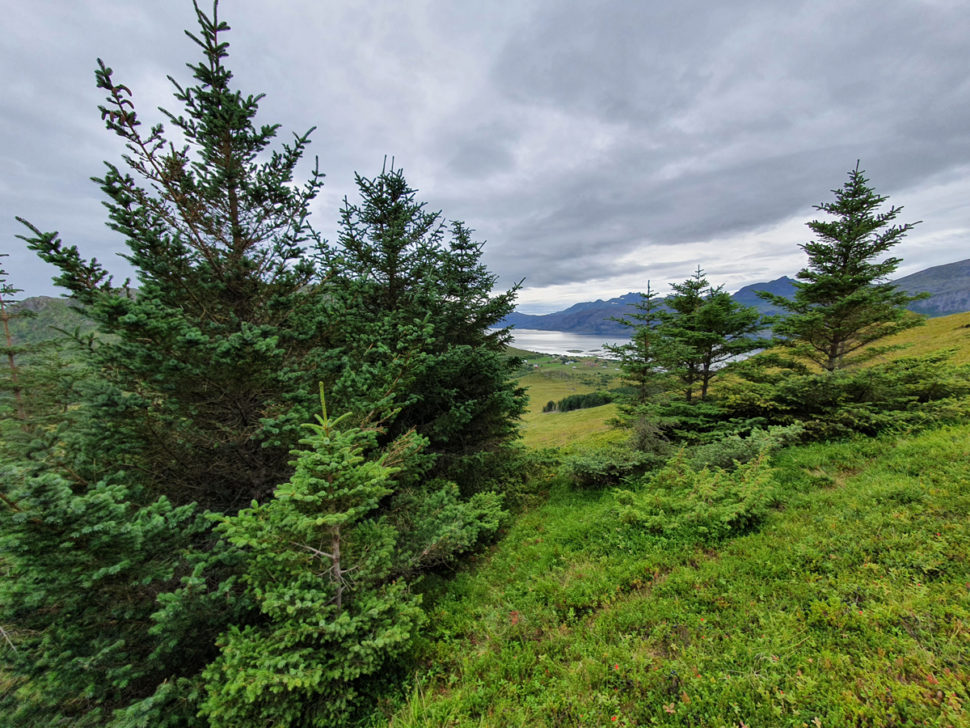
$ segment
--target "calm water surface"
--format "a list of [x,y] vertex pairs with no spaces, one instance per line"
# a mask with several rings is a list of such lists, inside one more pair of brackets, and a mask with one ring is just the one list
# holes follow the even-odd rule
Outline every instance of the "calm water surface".
[[604,350],[604,344],[622,344],[629,343],[629,339],[620,337],[605,335],[589,335],[558,331],[538,330],[514,328],[512,345],[517,348],[535,352],[560,355],[591,356],[605,356],[609,353]]

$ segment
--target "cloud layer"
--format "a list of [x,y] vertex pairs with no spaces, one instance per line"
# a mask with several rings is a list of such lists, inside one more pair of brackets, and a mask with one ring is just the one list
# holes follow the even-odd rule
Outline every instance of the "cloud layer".
[[[469,223],[486,242],[486,260],[505,285],[524,278],[523,309],[538,311],[685,278],[698,265],[730,288],[796,271],[804,261],[797,244],[807,241],[806,223],[860,158],[877,190],[906,208],[903,220],[924,220],[898,250],[906,272],[967,257],[970,150],[970,12],[962,2],[703,2],[659,3],[538,1],[512,5],[441,2],[289,3],[271,13],[257,0],[233,0],[219,9],[232,26],[230,66],[244,92],[266,92],[260,119],[299,132],[316,125],[312,147],[329,182],[314,209],[315,224],[332,240],[342,197],[354,197],[353,172],[378,173],[385,154],[392,155],[432,208]],[[173,107],[166,73],[185,82],[196,50],[180,29],[194,26],[190,4],[39,0],[10,10],[0,56],[6,98],[0,116],[4,251],[12,282],[32,293],[50,293],[50,273],[13,237],[21,231],[12,218],[20,214],[44,229],[57,229],[84,252],[109,262],[124,244],[106,229],[96,186],[87,181],[121,150],[100,124],[93,60],[100,55],[132,89],[146,121],[155,106]]]

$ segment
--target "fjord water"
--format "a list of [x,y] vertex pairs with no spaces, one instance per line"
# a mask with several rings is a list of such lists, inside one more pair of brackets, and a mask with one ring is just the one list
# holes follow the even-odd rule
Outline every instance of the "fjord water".
[[612,345],[629,343],[629,339],[610,335],[591,335],[551,330],[541,330],[512,328],[513,339],[512,346],[524,350],[548,354],[603,357],[609,354],[604,348],[606,344]]

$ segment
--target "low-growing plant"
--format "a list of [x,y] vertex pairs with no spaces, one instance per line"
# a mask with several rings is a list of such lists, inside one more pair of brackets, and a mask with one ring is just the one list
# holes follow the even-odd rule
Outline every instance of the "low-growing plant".
[[726,417],[754,420],[767,424],[786,425],[801,422],[805,428],[804,439],[824,440],[858,434],[873,435],[899,427],[918,428],[960,420],[968,412],[967,398],[970,394],[970,367],[951,365],[952,351],[941,351],[926,356],[902,358],[865,368],[820,373],[779,367],[777,359],[753,359],[737,369],[742,379],[724,389],[721,401]]
[[660,455],[620,446],[614,446],[580,453],[567,457],[564,462],[565,472],[575,485],[586,488],[603,488],[617,485],[625,479],[634,476],[641,475],[660,464],[663,460]]
[[715,467],[731,470],[740,465],[794,443],[798,442],[805,429],[800,422],[785,426],[771,426],[766,429],[758,427],[753,428],[745,435],[739,433],[729,435],[710,443],[696,447],[690,454],[688,461],[691,467],[697,471],[705,467]]
[[662,468],[644,482],[639,490],[619,491],[616,496],[620,508],[619,518],[626,523],[639,525],[652,532],[679,540],[710,543],[754,530],[765,517],[775,498],[776,485],[767,455],[763,454],[748,462],[741,464],[732,472],[717,467],[694,470],[689,463],[683,449]]

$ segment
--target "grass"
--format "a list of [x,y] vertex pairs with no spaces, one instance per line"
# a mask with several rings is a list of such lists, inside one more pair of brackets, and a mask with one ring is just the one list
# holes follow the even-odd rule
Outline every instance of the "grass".
[[814,726],[970,726],[970,570],[966,547],[970,540],[970,425],[917,435],[795,448],[778,456],[776,506],[758,531],[722,542],[717,549],[683,539],[668,539],[620,521],[613,493],[577,492],[556,484],[548,504],[522,516],[484,562],[457,576],[434,602],[431,634],[421,648],[421,665],[410,700],[389,718],[391,726]]
[[616,364],[605,360],[583,359],[574,364],[563,364],[560,357],[533,354],[518,382],[526,388],[529,395],[529,407],[523,418],[522,440],[530,448],[556,447],[567,450],[581,443],[585,446],[596,446],[624,439],[625,434],[611,427],[609,421],[615,417],[616,405],[609,405],[566,412],[541,412],[548,401],[556,401],[573,394],[583,394],[618,386],[619,382]]
[[523,418],[522,439],[529,448],[558,448],[565,452],[580,446],[587,448],[601,446],[625,440],[629,435],[609,424],[616,414],[616,404],[609,404],[597,407],[575,410],[569,412],[533,413],[528,414]]
[[957,349],[952,361],[954,365],[970,363],[970,312],[966,312],[942,317],[927,319],[924,325],[913,328],[881,341],[880,345],[898,345],[906,347],[885,355],[884,359],[892,359],[904,356],[918,356],[931,353],[942,349]]

